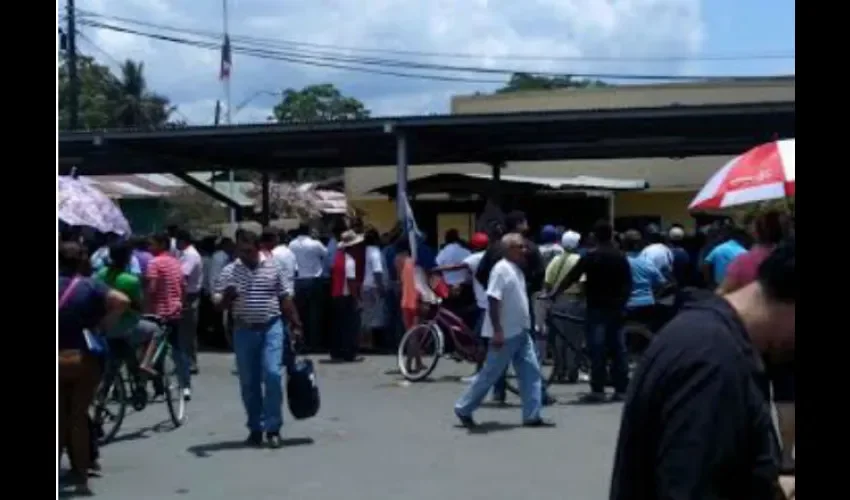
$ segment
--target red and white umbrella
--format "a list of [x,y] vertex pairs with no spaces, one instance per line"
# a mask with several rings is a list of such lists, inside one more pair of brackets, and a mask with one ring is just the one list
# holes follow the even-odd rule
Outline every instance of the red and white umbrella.
[[733,159],[714,174],[696,196],[689,206],[689,210],[711,210],[795,196],[795,139],[786,139],[763,144]]

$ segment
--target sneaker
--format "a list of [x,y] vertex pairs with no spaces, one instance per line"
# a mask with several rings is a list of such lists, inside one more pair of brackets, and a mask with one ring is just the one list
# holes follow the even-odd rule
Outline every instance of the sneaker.
[[470,376],[462,377],[461,380],[463,383],[467,383],[469,384],[473,383],[476,380],[477,376],[478,375],[472,375]]
[[601,392],[591,392],[583,395],[579,398],[578,402],[582,404],[591,404],[602,403],[606,401],[605,393]]
[[191,392],[192,391],[188,388],[184,388],[183,391],[183,397],[184,401],[190,401],[192,397]]
[[283,442],[279,432],[266,432],[266,439],[269,447],[273,449],[278,449],[283,446]]
[[245,442],[245,446],[254,447],[258,448],[262,446],[263,442],[263,436],[261,432],[256,431],[252,431],[249,435]]
[[462,426],[467,429],[473,429],[477,427],[477,424],[471,416],[466,416],[462,415],[455,411],[455,415],[459,420]]
[[537,428],[550,427],[555,427],[555,423],[545,420],[541,418],[538,418],[533,420],[523,422],[523,427]]
[[610,400],[613,402],[621,402],[625,401],[626,396],[624,392],[617,392],[612,395],[612,396]]

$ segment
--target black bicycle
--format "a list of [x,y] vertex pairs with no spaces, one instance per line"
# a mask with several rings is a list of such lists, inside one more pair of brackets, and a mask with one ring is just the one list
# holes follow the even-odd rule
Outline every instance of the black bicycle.
[[[544,349],[540,349],[540,359],[541,377],[545,388],[553,384],[573,384],[579,382],[581,377],[589,380],[591,364],[591,357],[585,341],[584,328],[585,319],[583,312],[568,313],[551,307],[546,317],[547,335]],[[654,334],[654,329],[640,321],[627,317],[623,327],[629,360],[629,369],[633,372]],[[517,396],[519,392],[512,366],[508,366],[506,389]]]
[[[155,322],[160,328],[163,334],[156,336],[156,349],[150,363],[158,370],[156,375],[150,374],[141,369],[140,363],[135,349],[125,339],[109,339],[109,353],[106,359],[103,376],[92,405],[92,420],[98,432],[98,441],[102,445],[114,440],[125,418],[128,406],[137,411],[142,411],[151,403],[160,398],[165,401],[169,417],[175,428],[185,423],[187,399],[183,396],[177,383],[176,370],[171,353],[173,348],[168,341],[170,332],[167,323],[157,316],[147,315],[143,318]],[[153,395],[148,390],[149,384],[153,389]]]

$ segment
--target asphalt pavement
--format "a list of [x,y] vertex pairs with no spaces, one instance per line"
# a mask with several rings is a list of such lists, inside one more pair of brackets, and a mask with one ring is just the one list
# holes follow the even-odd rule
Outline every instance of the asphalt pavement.
[[518,398],[509,394],[508,407],[485,406],[474,415],[486,432],[470,433],[458,426],[451,408],[465,386],[458,378],[471,373],[471,366],[443,359],[428,382],[405,384],[399,375],[387,374],[394,366],[394,357],[372,356],[357,364],[316,364],[323,406],[315,418],[295,422],[285,409],[283,436],[287,446],[277,450],[244,448],[241,444],[247,433],[231,354],[204,354],[199,361],[201,373],[195,379],[188,423],[175,430],[168,423],[165,405],[156,403],[140,413],[129,413],[117,440],[102,449],[103,475],[90,483],[98,498],[128,500],[155,499],[345,500],[419,499],[495,500],[529,498],[602,499],[606,497],[622,404],[585,406],[570,404],[588,385],[556,386],[552,391],[560,403],[545,409],[544,416],[558,425],[553,428],[521,428]]

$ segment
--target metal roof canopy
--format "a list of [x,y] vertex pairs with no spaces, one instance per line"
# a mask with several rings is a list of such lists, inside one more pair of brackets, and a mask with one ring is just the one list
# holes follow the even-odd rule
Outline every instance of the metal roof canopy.
[[[575,191],[640,191],[650,187],[644,179],[618,179],[582,176],[560,178],[513,175],[501,175],[499,179],[501,193],[506,194],[526,194],[530,192],[553,193]],[[486,193],[490,191],[493,179],[492,175],[471,173],[437,173],[407,181],[407,191],[412,194],[427,194],[442,193],[453,194]],[[372,189],[371,193],[383,194],[392,197],[396,195],[397,183],[392,183]]]
[[793,137],[795,130],[795,102],[767,102],[751,104],[680,106],[647,108],[557,111],[472,115],[424,116],[294,124],[270,124],[209,127],[192,127],[154,131],[107,131],[63,132],[59,138],[60,172],[77,165],[84,175],[208,170],[214,168],[269,170],[310,167],[315,168],[396,165],[397,136],[402,133],[406,137],[408,164],[464,163],[646,157],[681,157],[711,154],[737,154],[756,144],[778,137]]

